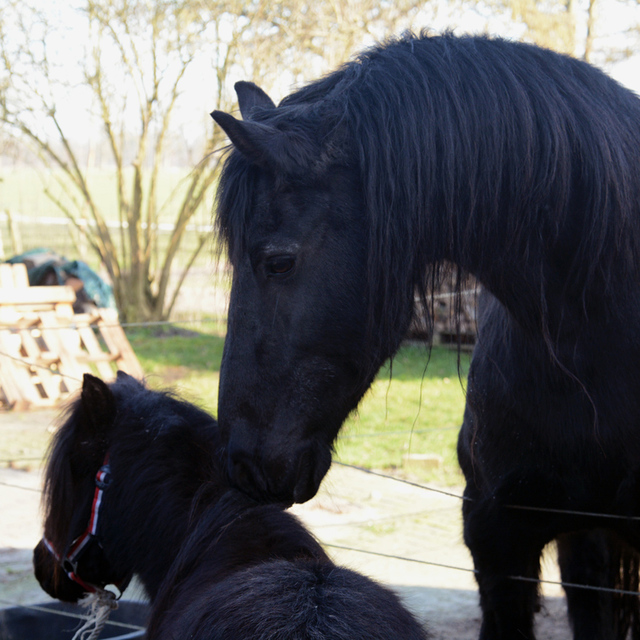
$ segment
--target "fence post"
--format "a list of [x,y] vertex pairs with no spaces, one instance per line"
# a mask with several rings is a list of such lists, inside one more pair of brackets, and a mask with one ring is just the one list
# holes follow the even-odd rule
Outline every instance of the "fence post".
[[23,247],[21,235],[19,228],[15,222],[11,213],[7,208],[5,212],[7,218],[7,222],[12,246],[13,255],[17,255],[23,253]]
[[4,261],[6,258],[4,250],[3,235],[2,229],[0,227],[0,261]]

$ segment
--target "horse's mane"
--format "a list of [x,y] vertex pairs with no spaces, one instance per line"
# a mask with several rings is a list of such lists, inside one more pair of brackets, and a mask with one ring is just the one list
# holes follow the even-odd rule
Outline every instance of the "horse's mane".
[[[588,315],[593,296],[615,296],[622,285],[638,276],[640,215],[640,100],[601,72],[581,61],[533,46],[484,37],[407,35],[366,51],[335,72],[291,94],[276,108],[256,112],[256,119],[284,128],[288,122],[333,123],[361,176],[369,230],[369,281],[373,300],[384,300],[383,335],[392,336],[404,324],[416,289],[427,306],[430,291],[439,278],[438,264],[446,259],[475,274],[520,319],[530,317],[536,331],[547,322],[549,290],[574,298],[578,310]],[[256,171],[235,151],[226,162],[219,199],[218,228],[231,253],[240,250]],[[322,139],[330,139],[332,131],[321,130]]]

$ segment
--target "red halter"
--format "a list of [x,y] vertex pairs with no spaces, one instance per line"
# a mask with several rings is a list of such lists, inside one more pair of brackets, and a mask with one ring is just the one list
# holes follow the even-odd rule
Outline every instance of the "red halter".
[[[84,581],[79,576],[77,570],[79,560],[82,553],[93,540],[100,544],[96,536],[100,508],[104,491],[109,485],[111,481],[111,475],[109,461],[109,453],[107,453],[103,463],[96,475],[95,481],[96,487],[93,498],[90,517],[88,525],[83,533],[72,541],[63,557],[57,553],[52,544],[46,537],[42,538],[45,546],[54,557],[70,579],[80,585],[88,592],[102,591],[100,587]],[[121,591],[120,586],[116,585]]]

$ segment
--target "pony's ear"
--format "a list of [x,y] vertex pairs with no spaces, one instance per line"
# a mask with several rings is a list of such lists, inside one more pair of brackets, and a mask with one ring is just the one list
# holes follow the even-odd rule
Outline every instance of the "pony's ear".
[[116,414],[116,403],[112,392],[106,383],[102,380],[90,374],[84,374],[81,395],[81,404],[83,408],[86,421],[84,424],[86,430],[92,431],[89,435],[93,437],[104,436],[108,428],[112,424]]
[[135,380],[135,378],[124,371],[120,370],[116,371],[117,380],[122,382],[125,381],[130,381]]
[[320,148],[299,129],[295,131],[287,131],[265,124],[248,120],[241,121],[224,112],[214,110],[211,115],[215,122],[221,126],[237,150],[241,153],[252,163],[264,169],[281,171],[291,176],[308,174],[310,168],[314,166],[320,156]]
[[251,120],[251,115],[254,108],[275,108],[275,104],[267,94],[262,89],[252,82],[238,81],[234,86],[236,92],[241,113],[244,120]]

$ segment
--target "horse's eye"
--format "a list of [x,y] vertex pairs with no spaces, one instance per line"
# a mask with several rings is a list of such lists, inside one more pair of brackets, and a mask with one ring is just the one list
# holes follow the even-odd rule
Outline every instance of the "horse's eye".
[[282,276],[291,272],[295,264],[295,257],[288,255],[282,255],[280,256],[275,256],[268,259],[266,263],[266,271],[268,276]]

